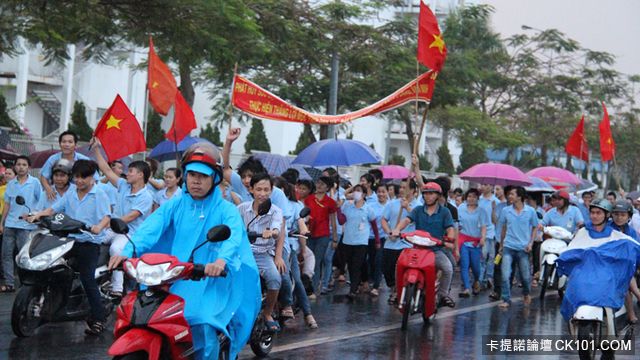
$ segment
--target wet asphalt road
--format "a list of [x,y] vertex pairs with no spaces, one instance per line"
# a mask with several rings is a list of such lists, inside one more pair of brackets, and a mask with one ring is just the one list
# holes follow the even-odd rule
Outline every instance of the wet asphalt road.
[[[568,334],[568,329],[559,312],[560,301],[555,291],[549,291],[543,305],[536,297],[537,289],[533,291],[534,299],[529,307],[523,306],[520,288],[514,290],[514,302],[509,310],[498,309],[498,302],[490,302],[486,293],[467,299],[457,299],[458,287],[455,283],[451,293],[458,303],[455,309],[441,309],[436,318],[430,325],[424,326],[420,316],[415,314],[406,333],[400,330],[400,313],[385,302],[389,292],[383,290],[379,298],[361,295],[351,304],[344,295],[348,289],[340,285],[335,292],[312,301],[312,309],[320,327],[316,330],[306,329],[300,317],[290,322],[277,339],[270,358],[279,359],[475,359],[489,358],[494,359],[578,359],[577,355],[570,352],[558,355],[528,356],[513,354],[509,356],[484,356],[482,335],[495,334],[534,335],[557,335]],[[107,350],[112,340],[112,319],[108,332],[97,338],[84,336],[84,324],[78,323],[48,324],[39,329],[34,337],[23,339],[15,338],[11,330],[10,320],[13,295],[0,293],[0,359],[66,359],[108,359]],[[247,346],[240,356],[241,359],[252,359],[253,355]],[[632,356],[617,356],[616,359],[639,359],[640,355]],[[640,350],[640,337],[635,338],[635,346]]]

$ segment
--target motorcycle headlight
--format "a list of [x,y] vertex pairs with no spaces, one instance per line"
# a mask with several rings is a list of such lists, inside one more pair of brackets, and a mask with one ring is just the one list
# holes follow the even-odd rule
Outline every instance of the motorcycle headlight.
[[179,276],[184,269],[184,266],[177,266],[170,270],[169,269],[170,263],[164,263],[151,265],[139,260],[135,269],[133,269],[133,265],[126,263],[130,266],[125,265],[129,274],[137,280],[141,284],[148,286],[156,286],[161,284],[162,282],[170,280]]
[[74,244],[74,241],[70,241],[31,258],[29,256],[27,252],[21,252],[17,255],[16,260],[17,264],[21,267],[28,270],[39,271],[45,270],[55,264],[59,263],[63,255],[70,251]]

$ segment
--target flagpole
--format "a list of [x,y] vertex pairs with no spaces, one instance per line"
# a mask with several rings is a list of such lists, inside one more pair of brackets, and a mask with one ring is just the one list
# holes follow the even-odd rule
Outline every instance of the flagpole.
[[[148,115],[148,102],[149,104],[148,97],[149,93],[148,86],[148,81],[145,88],[145,97],[143,115],[143,123],[145,143],[147,140],[147,135]],[[146,156],[147,152],[146,150],[143,154],[143,160],[146,160]]]
[[233,96],[234,92],[235,80],[237,73],[238,63],[236,62],[234,66],[234,73],[231,86],[230,102],[228,111],[229,119],[229,131],[232,127],[233,113]]

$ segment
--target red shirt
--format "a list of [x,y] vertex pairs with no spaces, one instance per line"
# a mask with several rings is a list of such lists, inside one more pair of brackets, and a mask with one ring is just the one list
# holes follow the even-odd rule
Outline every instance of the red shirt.
[[320,200],[314,195],[310,195],[305,199],[304,203],[310,210],[310,224],[311,237],[316,238],[330,236],[330,227],[329,222],[330,218],[330,214],[336,213],[337,209],[337,204],[333,199],[326,195]]

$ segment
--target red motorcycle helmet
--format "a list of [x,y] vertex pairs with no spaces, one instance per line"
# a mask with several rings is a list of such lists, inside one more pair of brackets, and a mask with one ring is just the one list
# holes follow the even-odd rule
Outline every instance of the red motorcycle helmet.
[[422,186],[421,191],[424,195],[424,193],[433,192],[440,194],[442,194],[442,189],[440,185],[434,182],[429,182],[425,184]]

